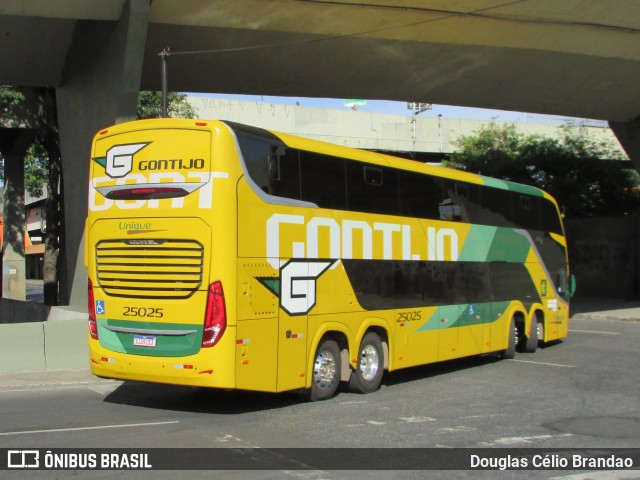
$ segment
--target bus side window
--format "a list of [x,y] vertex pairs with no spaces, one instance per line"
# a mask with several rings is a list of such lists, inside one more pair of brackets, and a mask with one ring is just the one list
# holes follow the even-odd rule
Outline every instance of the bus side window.
[[280,181],[280,165],[277,145],[270,145],[271,152],[267,158],[267,171],[269,180],[274,181]]
[[477,215],[477,211],[480,209],[478,188],[474,185],[450,180],[444,180],[445,198],[439,205],[440,220],[453,221],[470,222],[474,221],[473,214]]
[[390,168],[353,162],[347,162],[347,206],[349,210],[362,212],[395,215],[399,214],[397,179],[397,172]]
[[481,211],[478,219],[474,220],[478,223],[486,225],[491,225],[501,227],[513,227],[510,195],[509,191],[491,187],[486,187],[482,189],[481,207]]
[[559,235],[563,235],[563,231],[559,214],[554,204],[550,201],[544,198],[540,200],[540,207],[541,229],[548,232],[555,233]]
[[439,219],[439,205],[443,199],[440,179],[429,175],[416,173],[408,171],[399,170],[398,183],[399,181],[400,214],[404,216],[415,217],[427,219]]
[[315,204],[322,208],[346,210],[346,193],[345,160],[341,158],[300,150],[301,199]]
[[271,151],[271,144],[267,139],[245,132],[237,132],[237,136],[241,151],[249,176],[258,187],[267,193],[269,193],[270,174],[269,170]]
[[540,230],[539,211],[539,205],[538,198],[534,196],[515,193],[512,193],[512,204],[514,218],[513,219],[514,223],[519,227],[529,230]]
[[295,149],[287,148],[277,153],[276,160],[277,167],[269,170],[277,174],[277,178],[270,180],[271,188],[271,194],[277,196],[299,200],[301,195],[300,192],[300,178],[299,151]]

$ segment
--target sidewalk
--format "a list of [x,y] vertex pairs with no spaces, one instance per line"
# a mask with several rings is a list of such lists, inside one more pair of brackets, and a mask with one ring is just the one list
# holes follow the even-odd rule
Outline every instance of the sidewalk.
[[0,372],[0,388],[3,392],[41,389],[48,390],[54,388],[68,388],[110,384],[116,385],[121,383],[120,381],[99,378],[91,374],[90,370],[88,369],[68,370],[49,370],[34,372]]
[[611,299],[605,298],[600,299],[596,298],[577,298],[572,299],[570,306],[571,316],[571,321],[579,321],[583,319],[617,320],[622,321],[631,321],[640,322],[640,300]]

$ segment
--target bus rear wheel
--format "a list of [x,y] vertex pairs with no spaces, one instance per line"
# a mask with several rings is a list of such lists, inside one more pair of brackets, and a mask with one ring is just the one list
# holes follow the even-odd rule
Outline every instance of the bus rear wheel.
[[321,342],[316,351],[314,362],[312,378],[312,386],[308,393],[308,398],[312,401],[318,401],[327,399],[334,396],[340,383],[341,375],[341,363],[340,350],[337,343],[331,339],[326,339]]
[[357,368],[351,374],[349,386],[351,391],[364,394],[373,392],[379,388],[382,379],[384,368],[384,352],[380,338],[375,332],[369,332],[364,337],[360,345],[358,352],[358,361]]
[[537,324],[537,338],[539,345],[540,346],[544,346],[544,337],[545,333],[544,328],[544,322],[540,320]]
[[530,332],[526,339],[524,346],[524,352],[529,353],[533,353],[537,350],[538,344],[539,327],[540,323],[536,314],[534,314],[531,323],[531,327]]
[[500,356],[504,359],[512,359],[515,357],[516,349],[518,341],[518,332],[516,323],[515,318],[512,318],[510,322],[509,329],[508,345],[506,349],[502,351]]

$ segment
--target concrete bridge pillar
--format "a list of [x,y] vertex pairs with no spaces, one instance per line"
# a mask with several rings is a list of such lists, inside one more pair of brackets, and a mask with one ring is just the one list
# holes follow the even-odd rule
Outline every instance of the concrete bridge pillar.
[[608,122],[611,128],[637,170],[640,172],[640,116],[633,121],[628,123],[616,122]]
[[119,22],[78,21],[69,51],[61,85],[57,90],[58,114],[63,171],[66,269],[63,274],[66,278],[60,293],[60,302],[79,309],[87,309],[87,273],[83,258],[84,243],[83,238],[87,208],[87,190],[92,136],[99,130],[109,125],[135,119],[138,93],[140,84],[149,13],[149,0],[128,0],[124,5]]
[[2,257],[2,298],[25,301],[26,297],[25,254],[25,236],[26,220],[25,215],[24,158],[29,147],[34,141],[34,133],[30,129],[18,128],[1,128],[0,133],[0,148],[4,155],[4,165],[3,234]]

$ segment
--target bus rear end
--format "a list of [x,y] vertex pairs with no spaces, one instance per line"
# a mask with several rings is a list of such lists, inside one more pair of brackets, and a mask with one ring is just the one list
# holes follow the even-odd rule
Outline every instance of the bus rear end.
[[235,342],[234,303],[227,300],[235,297],[235,207],[234,186],[226,159],[215,154],[220,142],[231,141],[220,123],[162,119],[128,123],[108,128],[97,134],[92,147],[89,193],[89,210],[86,229],[85,254],[89,277],[89,340],[91,369],[94,374],[103,377],[178,384],[233,388],[235,384],[234,362]]

